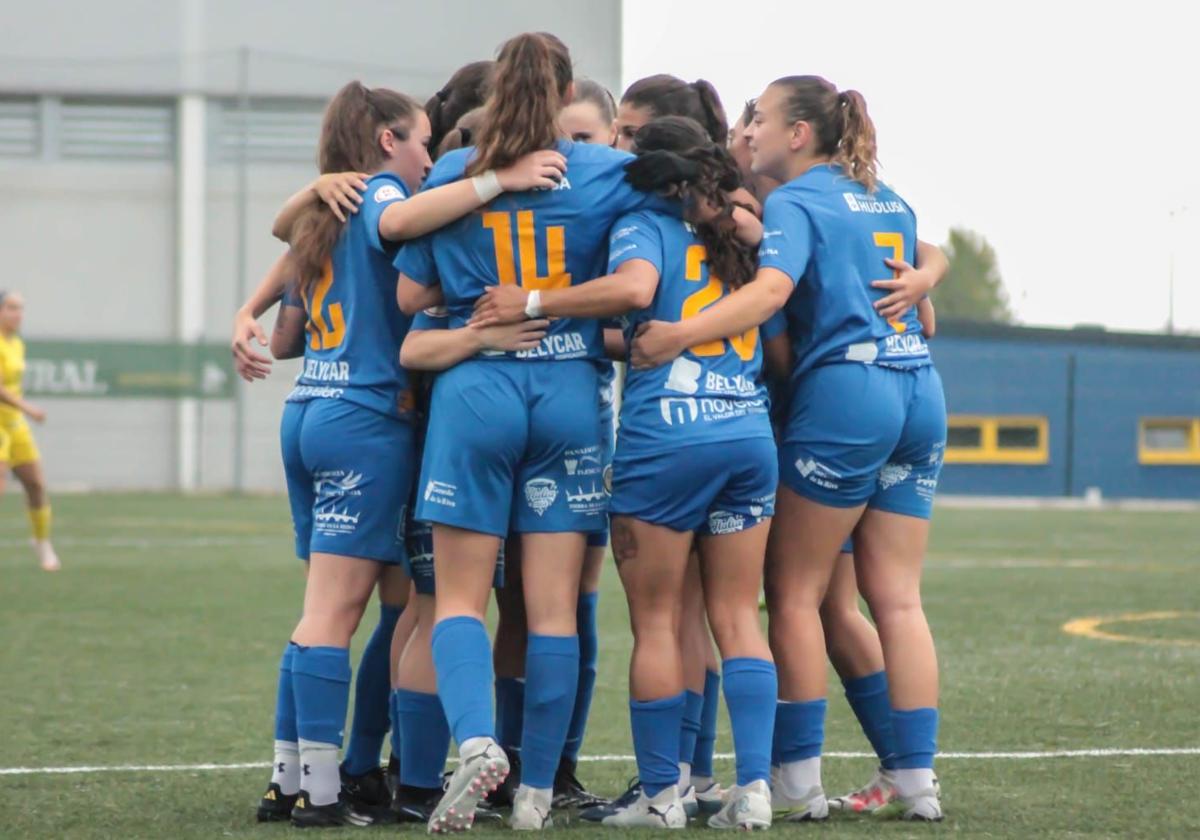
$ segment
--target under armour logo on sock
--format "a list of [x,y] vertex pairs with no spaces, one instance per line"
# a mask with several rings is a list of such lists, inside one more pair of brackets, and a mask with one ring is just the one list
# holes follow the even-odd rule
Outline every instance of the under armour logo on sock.
[[302,764],[302,774],[306,776],[310,774],[310,766],[307,764]]
[[286,766],[285,762],[279,762],[277,766],[277,772],[281,773],[285,772]]

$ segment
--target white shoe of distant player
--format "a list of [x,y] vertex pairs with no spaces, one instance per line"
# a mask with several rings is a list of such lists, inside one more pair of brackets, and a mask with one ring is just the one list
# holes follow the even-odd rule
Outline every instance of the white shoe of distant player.
[[763,830],[770,828],[772,823],[772,798],[767,783],[762,779],[745,786],[735,786],[727,791],[724,805],[721,810],[708,820],[709,827],[714,829]]
[[530,831],[539,831],[553,827],[552,810],[553,789],[540,789],[519,785],[514,799],[509,824],[513,830]]
[[41,567],[44,571],[57,571],[61,569],[61,563],[49,540],[36,540],[32,542]]
[[695,797],[701,814],[711,815],[720,810],[724,803],[724,791],[715,779],[701,785],[695,785]]
[[892,778],[888,771],[882,768],[877,768],[874,774],[867,784],[845,795],[829,799],[828,803],[830,810],[841,811],[849,813],[860,813],[871,814],[888,805],[895,798],[896,794]]
[[799,796],[794,798],[787,795],[782,784],[777,784],[772,793],[772,804],[774,815],[777,819],[789,822],[823,821],[829,817],[829,803],[821,786],[813,786]]
[[643,790],[633,803],[604,818],[602,824],[609,827],[628,828],[681,829],[687,827],[687,817],[676,785],[670,785],[653,798],[648,797]]
[[902,797],[898,793],[889,805],[875,812],[875,817],[883,819],[896,819],[907,821],[940,822],[944,817],[939,797],[939,791],[931,787],[912,797]]

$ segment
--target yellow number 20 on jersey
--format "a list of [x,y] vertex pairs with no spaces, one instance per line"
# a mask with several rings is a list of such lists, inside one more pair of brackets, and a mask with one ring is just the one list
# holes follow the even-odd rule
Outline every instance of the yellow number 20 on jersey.
[[[684,301],[681,312],[681,321],[694,317],[707,307],[721,298],[724,292],[724,283],[710,270],[708,281],[704,287],[688,296]],[[758,339],[758,328],[754,327],[741,335],[728,338],[729,343],[742,361],[749,361],[753,359]],[[702,277],[702,267],[707,258],[706,248],[702,245],[690,245],[686,253],[685,277],[689,281],[699,281]],[[696,356],[717,356],[726,352],[725,340],[717,340],[696,345],[688,349]]]

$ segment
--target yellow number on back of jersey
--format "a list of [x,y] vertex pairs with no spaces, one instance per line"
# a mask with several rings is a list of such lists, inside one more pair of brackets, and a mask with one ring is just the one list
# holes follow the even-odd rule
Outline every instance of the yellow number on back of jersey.
[[[720,299],[724,292],[724,286],[720,279],[710,271],[707,285],[688,296],[684,301],[681,312],[681,320],[685,320],[696,316],[708,306]],[[758,327],[754,327],[740,335],[728,339],[732,348],[743,361],[749,361],[753,359],[758,339]],[[707,257],[706,248],[702,245],[690,245],[686,253],[685,278],[690,281],[699,281],[702,276],[702,266]],[[688,349],[696,356],[717,356],[723,354],[726,349],[724,340],[717,340],[696,345]]]

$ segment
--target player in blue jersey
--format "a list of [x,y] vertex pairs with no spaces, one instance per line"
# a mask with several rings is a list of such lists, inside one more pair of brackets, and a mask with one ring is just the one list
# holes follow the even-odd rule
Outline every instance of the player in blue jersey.
[[[402,510],[408,498],[414,466],[408,385],[396,355],[409,322],[394,303],[393,241],[416,235],[478,206],[507,186],[522,188],[552,182],[544,175],[561,173],[561,161],[554,154],[522,162],[522,166],[405,201],[429,169],[427,117],[411,97],[351,82],[334,97],[325,116],[321,144],[321,170],[380,171],[367,180],[360,211],[345,223],[307,191],[290,201],[277,227],[291,242],[299,293],[308,314],[309,334],[302,371],[285,408],[281,432],[299,555],[310,562],[304,614],[283,657],[278,698],[275,773],[258,811],[261,820],[290,818],[300,825],[364,824],[375,816],[355,809],[341,797],[342,775],[337,761],[349,692],[348,643],[376,582],[396,581],[394,597],[402,599],[409,585],[403,574],[386,571],[403,560]],[[379,637],[382,691],[367,692],[384,697],[381,731],[372,732],[374,771],[378,775],[379,745],[387,729],[387,654],[392,634],[390,625]]]
[[[830,809],[861,813],[871,813],[889,804],[895,795],[889,771],[894,760],[887,683],[881,646],[874,626],[861,612],[851,544],[848,540],[840,554],[820,609],[828,657],[843,683],[847,700],[881,763],[867,783],[846,794],[828,799]],[[794,358],[782,309],[760,327],[771,393],[772,419],[778,434],[782,434],[790,406],[789,380]],[[749,101],[730,133],[729,148],[739,167],[743,182],[761,202],[780,184],[775,179],[751,171],[751,154],[746,130],[753,120],[754,101]],[[898,314],[907,306],[906,286],[912,275],[905,278],[873,282],[874,287],[888,289],[889,295],[875,302],[876,309],[887,316]],[[935,313],[929,297],[922,298],[916,307],[924,338],[931,338],[935,330]],[[918,259],[923,266],[945,261],[937,246],[918,240]],[[784,740],[789,735],[784,727],[776,730],[776,740]],[[776,755],[776,771],[780,763]]]
[[[737,755],[738,783],[708,824],[720,828],[766,828],[772,821],[769,788],[771,726],[776,694],[775,670],[758,622],[757,602],[768,529],[754,526],[770,521],[777,478],[776,452],[767,413],[766,391],[757,380],[762,358],[755,328],[744,335],[691,348],[668,369],[632,372],[626,383],[613,474],[612,506],[615,555],[628,599],[635,640],[630,682],[630,711],[641,786],[637,799],[615,809],[601,820],[612,827],[683,827],[687,820],[680,794],[679,738],[686,703],[684,669],[679,630],[690,550],[697,534],[708,614],[724,659],[725,684]],[[712,142],[698,122],[684,117],[666,117],[647,124],[636,134],[642,172],[665,167],[683,174],[691,187],[690,201],[713,219],[695,228],[676,214],[645,209],[621,216],[611,234],[608,276],[586,284],[539,292],[541,309],[553,317],[599,317],[630,313],[631,326],[652,319],[688,319],[754,274],[752,251],[737,242],[729,192],[738,187],[737,169],[722,146]],[[477,307],[478,324],[524,318],[530,293],[515,286],[491,287]]]
[[[712,773],[720,692],[720,668],[706,623],[698,556],[693,552],[686,585],[682,628],[687,696],[680,748],[681,788],[687,809],[713,813],[722,805],[723,791]],[[622,95],[617,115],[617,148],[630,150],[637,131],[653,119],[668,116],[688,117],[700,124],[713,143],[724,144],[728,131],[727,118],[717,92],[710,82],[700,79],[690,83],[669,74],[657,74],[633,81]],[[761,212],[746,190],[739,190],[734,199]],[[621,803],[636,801],[638,790],[635,784],[616,802]],[[601,810],[584,816],[602,818]]]
[[[873,305],[886,293],[872,284],[884,270],[884,258],[916,263],[915,216],[901,198],[875,178],[875,134],[860,93],[842,92],[818,77],[788,77],[771,84],[758,100],[749,134],[754,170],[784,182],[767,200],[756,281],[693,320],[648,326],[634,350],[637,364],[661,363],[694,343],[734,334],[763,321],[784,305],[795,348],[792,406],[780,452],[781,476],[777,522],[769,550],[768,577],[773,594],[772,636],[788,641],[773,648],[780,666],[781,701],[776,725],[790,734],[778,747],[783,766],[774,792],[775,808],[792,819],[823,819],[828,807],[819,781],[826,687],[819,608],[841,546],[853,530],[857,579],[878,626],[889,687],[894,757],[895,810],[906,820],[939,820],[942,814],[931,769],[937,744],[937,659],[920,600],[920,571],[927,542],[928,523],[945,443],[945,400],[913,307],[923,293],[918,288],[904,313],[885,318]],[[926,292],[938,275],[927,269]]]
[[[538,349],[512,354],[479,355],[444,372],[435,386],[417,516],[433,522],[438,622],[432,642],[440,692],[462,759],[430,824],[433,830],[459,830],[470,825],[478,798],[508,774],[508,761],[496,740],[490,699],[491,659],[483,617],[498,543],[511,530],[522,535],[522,566],[529,629],[521,782],[511,820],[519,829],[549,826],[552,788],[574,704],[579,668],[576,604],[587,533],[602,529],[608,501],[601,479],[573,483],[569,461],[599,454],[600,441],[596,364],[603,352],[601,325],[591,320],[562,319],[551,323]],[[446,226],[431,236],[433,260],[421,259],[418,249],[401,253],[402,283],[440,284],[452,327],[465,325],[478,298],[489,286],[517,284],[536,291],[584,282],[601,273],[607,229],[620,214],[648,205],[674,206],[672,202],[637,192],[622,179],[628,156],[598,145],[569,143],[560,137],[557,120],[561,105],[571,97],[570,54],[557,38],[544,34],[524,34],[501,48],[494,91],[475,148],[451,152],[440,160],[428,179],[430,187],[450,182],[534,149],[558,148],[567,158],[567,174],[555,189],[505,196],[474,216]]]

